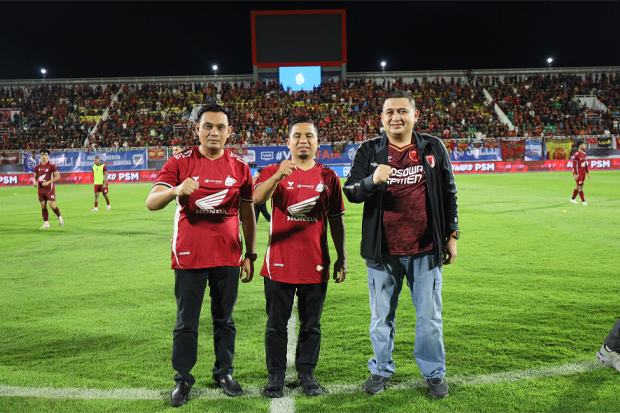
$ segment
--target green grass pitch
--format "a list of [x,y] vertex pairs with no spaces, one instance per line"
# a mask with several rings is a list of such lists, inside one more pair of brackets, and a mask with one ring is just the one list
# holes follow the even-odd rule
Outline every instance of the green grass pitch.
[[[418,382],[421,376],[413,358],[415,315],[408,290],[404,288],[397,313],[395,355],[397,372],[384,393],[373,397],[362,392],[362,384],[369,375],[365,364],[372,353],[368,332],[369,314],[365,265],[359,254],[362,206],[346,203],[348,275],[343,285],[330,282],[322,320],[323,332],[321,356],[316,376],[329,393],[317,398],[294,395],[295,412],[508,411],[583,412],[619,411],[620,407],[620,373],[610,368],[591,368],[571,374],[528,375],[523,371],[564,371],[572,363],[596,363],[593,357],[620,314],[620,289],[618,259],[620,248],[620,171],[595,171],[584,187],[588,206],[568,202],[575,183],[569,173],[457,175],[461,232],[456,263],[444,268],[444,330],[450,398],[431,400],[425,387],[408,384]],[[151,184],[110,184],[111,209],[91,212],[94,198],[91,185],[58,185],[56,198],[66,224],[61,229],[50,210],[50,229],[40,230],[42,219],[34,187],[0,188],[0,412],[52,412],[157,411],[172,410],[166,396],[173,386],[170,358],[175,309],[170,254],[173,207],[152,213],[144,206]],[[251,284],[241,284],[235,314],[237,329],[235,376],[244,388],[261,388],[266,382],[264,343],[265,314],[262,277],[257,274]],[[74,398],[68,391],[61,398],[2,395],[8,387],[100,389],[144,389],[161,392],[161,398],[146,400]],[[271,400],[260,397],[195,398],[182,407],[182,411],[219,412],[237,411],[270,412]],[[211,378],[213,359],[209,307],[207,302],[203,309],[195,389],[217,389]],[[260,270],[266,247],[268,225],[262,217],[258,225],[256,274]]]

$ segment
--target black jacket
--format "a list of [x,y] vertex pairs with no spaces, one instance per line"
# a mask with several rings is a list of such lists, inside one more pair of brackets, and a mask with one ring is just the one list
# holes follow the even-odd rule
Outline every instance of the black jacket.
[[[362,227],[361,256],[367,260],[368,267],[383,269],[381,257],[382,233],[382,197],[386,190],[386,182],[376,186],[373,181],[373,173],[379,164],[388,164],[388,138],[385,134],[362,143],[356,154],[348,177],[344,185],[344,194],[351,203],[364,203]],[[458,229],[458,219],[457,190],[448,152],[442,142],[434,136],[413,132],[422,161],[426,182],[426,191],[431,211],[431,221],[434,247],[433,251],[440,264],[444,258],[443,248],[448,236]]]

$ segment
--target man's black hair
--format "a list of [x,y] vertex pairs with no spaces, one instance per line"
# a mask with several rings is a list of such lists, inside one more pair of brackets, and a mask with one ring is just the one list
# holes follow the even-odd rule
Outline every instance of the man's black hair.
[[383,107],[388,99],[402,99],[400,98],[408,99],[410,103],[414,110],[416,109],[415,102],[415,100],[411,93],[406,91],[399,90],[388,93],[383,103]]
[[312,124],[315,130],[317,136],[318,138],[318,128],[313,119],[312,119],[308,117],[297,117],[292,120],[289,126],[289,137],[290,137],[292,130],[293,126],[296,124],[303,123],[307,123]]
[[265,169],[263,168],[258,168],[256,172],[259,173],[263,173],[261,172]]
[[200,123],[202,115],[206,112],[221,112],[225,114],[227,118],[228,125],[230,126],[230,120],[229,113],[228,109],[220,105],[214,104],[211,104],[201,107],[197,114],[196,121],[196,123]]
[[49,150],[45,149],[41,149],[39,152],[39,154],[47,153],[48,155],[50,154]]
[[583,144],[587,143],[583,140],[579,140],[578,142],[577,140],[576,146],[578,147],[582,144]]

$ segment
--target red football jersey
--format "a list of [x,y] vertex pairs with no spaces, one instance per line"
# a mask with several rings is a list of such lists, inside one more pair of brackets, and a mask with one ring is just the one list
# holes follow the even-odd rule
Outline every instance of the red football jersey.
[[586,159],[587,157],[585,152],[576,151],[571,158],[573,161],[573,174],[585,174],[588,170],[588,163]]
[[224,155],[215,160],[210,160],[201,154],[197,146],[168,159],[158,176],[154,185],[177,186],[190,177],[201,185],[189,196],[177,197],[177,208],[174,220],[174,230],[172,244],[172,269],[187,269],[208,268],[224,266],[240,266],[243,256],[239,226],[239,209],[241,200],[252,202],[252,177],[250,167],[239,157],[224,149]]
[[50,192],[54,190],[54,183],[50,183],[45,187],[41,186],[44,181],[48,181],[52,179],[54,175],[54,172],[58,171],[57,167],[49,162],[44,165],[40,164],[34,167],[35,178],[38,183],[38,192]]
[[394,255],[407,255],[420,253],[432,250],[433,242],[431,227],[428,223],[431,217],[426,194],[426,182],[421,157],[416,145],[413,143],[402,148],[400,148],[388,143],[388,164],[392,169],[392,173],[387,182],[387,189],[382,198],[383,214],[383,226],[385,235],[382,239],[382,252]]
[[[344,205],[339,178],[333,170],[316,162],[314,167],[306,171],[297,169],[277,184],[271,200],[272,212],[270,226],[270,236],[264,264],[260,274],[275,281],[293,284],[306,284],[326,282],[329,278],[330,260],[327,239],[327,217],[344,215]],[[279,169],[279,163],[265,168],[258,179],[255,187],[267,180]]]

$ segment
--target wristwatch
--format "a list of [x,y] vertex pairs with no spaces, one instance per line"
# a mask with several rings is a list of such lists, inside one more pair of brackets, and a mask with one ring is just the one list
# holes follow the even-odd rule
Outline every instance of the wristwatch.
[[458,229],[455,231],[451,234],[450,234],[449,238],[453,238],[457,240],[459,240],[460,236],[460,232]]
[[246,253],[245,256],[245,258],[249,258],[252,262],[255,262],[257,259],[257,254],[255,253]]

